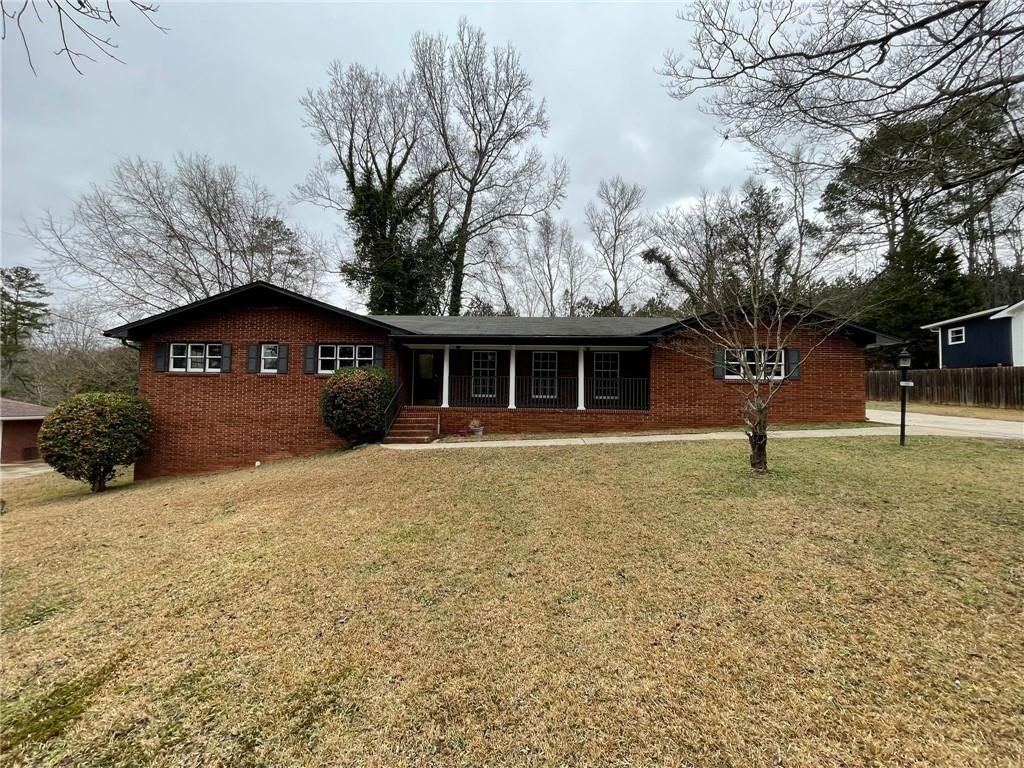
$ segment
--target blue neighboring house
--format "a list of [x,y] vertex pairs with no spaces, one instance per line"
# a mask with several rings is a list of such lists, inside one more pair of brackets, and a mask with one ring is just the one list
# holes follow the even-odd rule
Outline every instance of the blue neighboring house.
[[1024,366],[1024,300],[1011,305],[1005,305],[974,313],[931,323],[921,327],[939,334],[939,368],[952,368],[994,366]]

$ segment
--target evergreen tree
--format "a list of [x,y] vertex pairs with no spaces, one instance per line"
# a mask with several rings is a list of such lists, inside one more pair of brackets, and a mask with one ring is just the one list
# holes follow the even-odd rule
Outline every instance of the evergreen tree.
[[[880,331],[907,339],[914,367],[938,367],[938,350],[934,332],[921,329],[921,325],[983,309],[986,305],[984,292],[978,280],[962,271],[958,254],[951,246],[938,243],[915,228],[908,231],[893,254],[886,267],[869,285],[869,308],[862,317],[863,323]],[[885,366],[886,362],[879,358],[878,363]]]
[[23,388],[29,383],[30,377],[27,371],[21,369],[22,358],[32,335],[44,329],[47,325],[48,308],[43,299],[51,295],[36,273],[23,265],[9,268],[0,268],[0,363],[2,367],[2,390],[4,394],[15,387]]

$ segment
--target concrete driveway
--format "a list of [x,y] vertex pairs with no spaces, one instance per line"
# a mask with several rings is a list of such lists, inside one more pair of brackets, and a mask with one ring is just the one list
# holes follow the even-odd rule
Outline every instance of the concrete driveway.
[[25,462],[27,463],[6,464],[0,465],[0,480],[7,481],[45,474],[53,472],[52,468],[44,462]]
[[[966,437],[981,437],[1016,440],[1024,440],[1024,423],[1019,422],[913,413],[907,413],[907,435],[942,435]],[[898,425],[900,421],[900,413],[895,411],[868,409],[865,414],[870,421],[883,424]]]

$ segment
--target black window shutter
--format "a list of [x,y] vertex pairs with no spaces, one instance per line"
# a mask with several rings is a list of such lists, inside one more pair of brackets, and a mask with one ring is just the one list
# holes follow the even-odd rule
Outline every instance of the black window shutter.
[[154,345],[154,371],[161,372],[166,372],[168,369],[168,362],[169,344],[164,342],[159,342]]
[[384,347],[381,345],[374,345],[373,350],[373,365],[380,368],[384,369]]
[[260,369],[260,345],[256,344],[251,344],[248,346],[247,359],[247,373],[258,373]]
[[716,348],[714,352],[713,365],[713,377],[716,379],[725,379],[725,352],[724,348]]
[[797,380],[801,378],[800,361],[800,349],[790,347],[785,349],[785,362],[788,379]]
[[288,368],[288,344],[278,344],[278,352],[277,369],[278,373],[286,373]]
[[232,344],[222,343],[221,372],[227,373],[231,371],[232,367]]
[[309,345],[305,345],[304,352],[304,370],[306,374],[316,373],[317,353],[317,345],[313,344]]

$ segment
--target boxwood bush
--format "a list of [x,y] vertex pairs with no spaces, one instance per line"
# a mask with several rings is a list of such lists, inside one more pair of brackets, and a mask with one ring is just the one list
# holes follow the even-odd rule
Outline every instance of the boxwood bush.
[[56,406],[44,419],[39,432],[38,443],[42,458],[57,471],[69,478],[88,483],[94,493],[104,490],[107,482],[115,477],[119,466],[129,465],[141,457],[147,448],[153,425],[152,412],[147,402],[137,395],[120,393],[89,393],[72,396]]
[[396,381],[390,373],[378,367],[339,368],[328,380],[320,398],[322,418],[327,427],[338,436],[352,443],[369,442],[383,438],[385,412],[397,389]]

